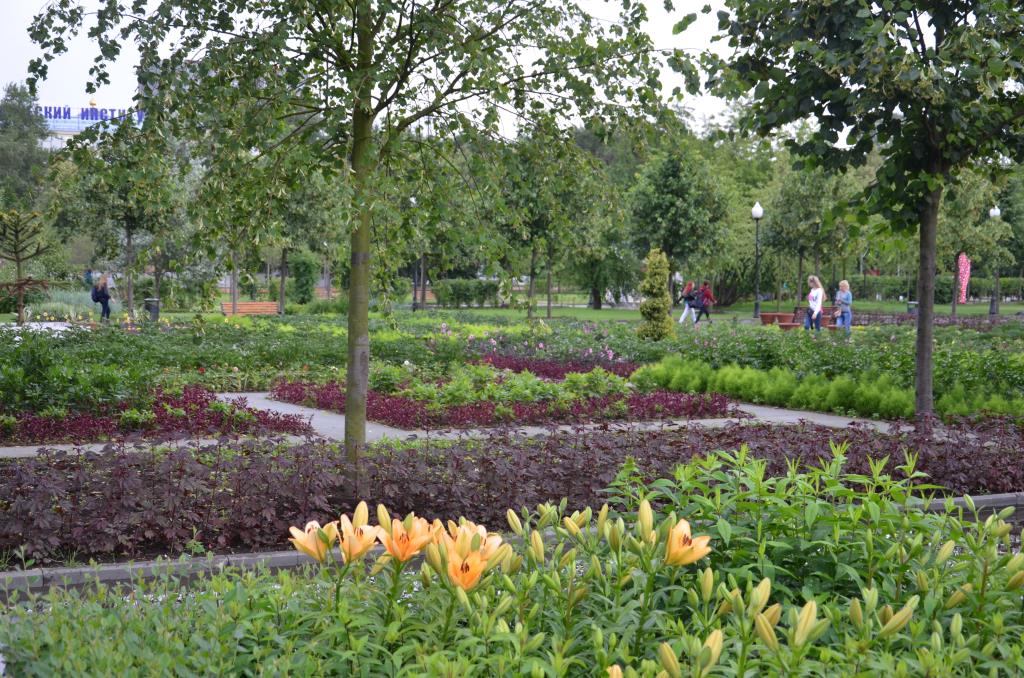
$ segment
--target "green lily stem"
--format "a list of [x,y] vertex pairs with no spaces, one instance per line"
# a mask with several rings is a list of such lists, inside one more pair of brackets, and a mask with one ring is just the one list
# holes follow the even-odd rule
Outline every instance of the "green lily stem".
[[392,584],[389,596],[389,601],[387,613],[385,618],[384,627],[387,628],[394,619],[394,615],[397,605],[397,600],[400,592],[401,576],[405,563],[394,558],[393,562],[392,579]]
[[457,601],[454,591],[450,591],[450,599],[445,618],[445,622],[441,638],[441,642],[442,646],[446,646],[448,642],[448,638],[454,613],[454,609]]
[[642,646],[644,631],[644,627],[647,621],[653,597],[654,579],[654,573],[645,571],[647,575],[647,581],[645,586],[643,602],[640,615],[632,653],[634,657],[638,656]]

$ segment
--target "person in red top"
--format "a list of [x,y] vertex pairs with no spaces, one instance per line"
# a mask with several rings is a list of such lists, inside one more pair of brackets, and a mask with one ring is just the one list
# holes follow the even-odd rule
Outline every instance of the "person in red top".
[[699,321],[702,315],[707,317],[710,324],[712,321],[710,316],[709,307],[718,302],[712,292],[709,281],[705,280],[702,284],[697,293],[698,311],[695,322],[695,326]]

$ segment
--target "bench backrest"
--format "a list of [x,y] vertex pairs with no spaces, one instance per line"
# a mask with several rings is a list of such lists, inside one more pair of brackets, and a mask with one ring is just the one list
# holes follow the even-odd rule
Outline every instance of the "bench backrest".
[[[278,306],[277,302],[240,302],[237,302],[237,315],[276,315],[278,312]],[[232,304],[229,302],[221,302],[221,311],[226,315],[232,315]]]

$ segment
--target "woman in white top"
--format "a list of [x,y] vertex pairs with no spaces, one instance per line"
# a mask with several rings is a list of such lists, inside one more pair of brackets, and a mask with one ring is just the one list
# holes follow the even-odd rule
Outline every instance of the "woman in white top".
[[807,296],[808,308],[807,307],[804,323],[804,329],[809,330],[813,324],[816,331],[820,331],[821,327],[821,322],[822,306],[825,299],[825,295],[823,287],[820,281],[817,277],[812,275],[808,279],[808,283],[810,290]]

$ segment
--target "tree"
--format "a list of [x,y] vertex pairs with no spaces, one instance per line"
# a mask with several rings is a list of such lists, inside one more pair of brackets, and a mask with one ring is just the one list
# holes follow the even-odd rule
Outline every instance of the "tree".
[[652,248],[660,249],[668,259],[671,272],[687,267],[698,257],[713,252],[721,232],[721,223],[726,215],[726,202],[704,160],[684,144],[680,144],[657,157],[643,169],[630,198],[634,222],[634,232],[637,245],[642,251]]
[[34,207],[42,182],[41,177],[50,155],[40,144],[49,134],[44,118],[40,115],[35,97],[22,85],[11,83],[6,86],[0,105],[0,197],[6,205],[28,209]]
[[182,192],[171,169],[173,159],[164,135],[151,128],[140,130],[129,116],[105,128],[98,126],[74,139],[68,146],[79,169],[78,195],[94,225],[92,232],[100,251],[110,258],[122,260],[125,285],[125,308],[134,317],[134,278],[140,264],[138,256],[139,251],[157,252],[160,238],[167,233],[175,211],[179,209]]
[[744,129],[766,134],[800,121],[813,121],[816,126],[807,140],[789,140],[789,147],[806,160],[835,170],[864,164],[875,148],[883,156],[874,181],[864,192],[862,220],[870,213],[882,214],[891,228],[919,234],[916,411],[922,417],[933,413],[932,355],[937,222],[944,187],[966,166],[1004,156],[1020,160],[1024,154],[1024,46],[1019,37],[1024,11],[1019,4],[998,0],[905,0],[882,2],[790,2],[786,0],[725,0],[726,9],[718,13],[721,36],[734,51],[728,58],[705,56],[712,73],[708,84],[734,96],[751,96],[751,105],[742,119]]
[[657,341],[672,335],[674,324],[670,314],[671,306],[671,299],[668,292],[669,264],[666,255],[658,249],[652,249],[645,260],[644,278],[640,287],[640,292],[643,298],[639,309],[643,319],[637,329],[637,333],[640,338]]
[[25,265],[31,260],[41,256],[49,250],[50,245],[43,242],[43,226],[38,213],[27,213],[14,210],[0,212],[0,258],[15,264],[15,274],[13,283],[5,286],[11,290],[17,301],[17,321],[19,325],[25,323],[25,291],[31,288],[41,286],[38,282],[25,277]]
[[[407,131],[429,122],[446,134],[461,128],[497,129],[500,111],[545,108],[559,115],[619,115],[622,103],[640,107],[657,100],[657,79],[651,40],[641,28],[645,8],[623,0],[620,21],[610,24],[595,21],[571,0],[436,0],[424,4],[381,2],[311,3],[305,0],[254,3],[241,0],[160,0],[150,3],[107,3],[90,31],[101,46],[89,88],[107,80],[107,64],[131,37],[140,51],[141,102],[148,114],[185,128],[201,117],[230,120],[234,109],[258,102],[252,116],[241,125],[205,126],[201,133],[219,135],[226,141],[269,155],[293,143],[305,146],[318,166],[351,175],[354,224],[351,234],[351,255],[345,445],[355,468],[364,447],[370,350],[368,328],[371,249],[376,177]],[[48,60],[67,50],[69,33],[78,32],[87,16],[79,1],[50,4],[34,21],[29,33],[45,50],[30,66],[34,78],[46,77]],[[288,131],[276,135],[282,118],[295,121]]]

